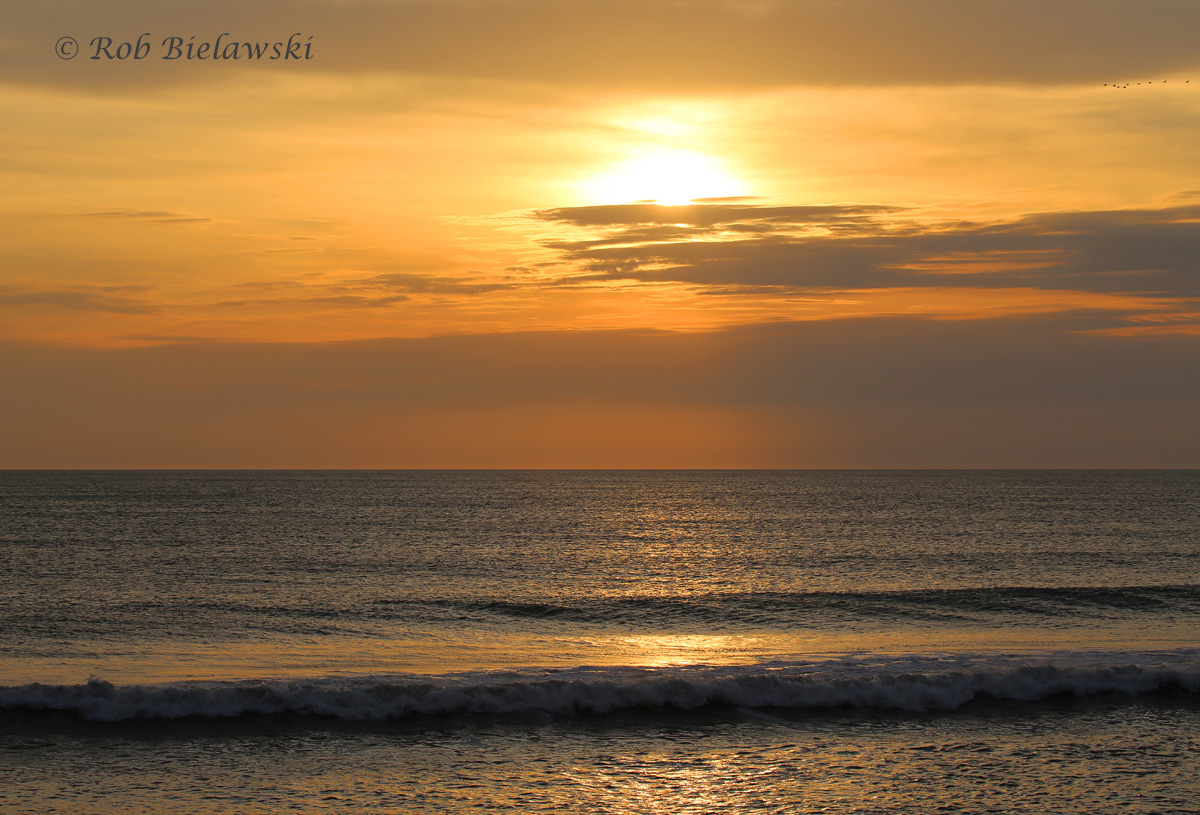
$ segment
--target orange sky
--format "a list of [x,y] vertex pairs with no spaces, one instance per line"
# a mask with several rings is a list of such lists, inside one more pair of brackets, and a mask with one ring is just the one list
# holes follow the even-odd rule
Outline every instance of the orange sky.
[[[0,370],[10,395],[0,403],[0,467],[1200,467],[1200,277],[1200,62],[1186,33],[1200,24],[1200,8],[1189,2],[1068,1],[896,2],[550,2],[546,0],[426,0],[240,4],[236,3],[5,2],[0,49]],[[269,42],[312,36],[311,60],[164,60],[163,38]],[[152,47],[143,60],[92,60],[94,37],[133,42],[143,33]],[[65,35],[81,43],[75,59],[59,59],[54,46]]]

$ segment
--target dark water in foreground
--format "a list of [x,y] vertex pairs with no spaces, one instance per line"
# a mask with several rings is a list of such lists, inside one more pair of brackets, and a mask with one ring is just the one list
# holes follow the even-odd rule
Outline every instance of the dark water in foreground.
[[562,472],[0,473],[0,812],[934,812],[1194,813],[1200,790],[1200,472]]

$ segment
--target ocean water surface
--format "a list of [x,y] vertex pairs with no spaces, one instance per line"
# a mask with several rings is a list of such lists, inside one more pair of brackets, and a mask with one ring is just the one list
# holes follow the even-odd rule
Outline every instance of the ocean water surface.
[[0,812],[593,812],[953,812],[1178,813],[1198,811],[1200,765],[1200,473],[1192,471],[966,472],[712,472],[121,472],[0,472]]

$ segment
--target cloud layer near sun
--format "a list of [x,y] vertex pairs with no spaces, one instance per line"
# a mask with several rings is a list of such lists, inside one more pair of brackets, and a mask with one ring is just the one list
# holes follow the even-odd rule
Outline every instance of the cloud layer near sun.
[[[598,328],[624,325],[694,330],[765,321],[828,319],[900,313],[963,319],[1060,312],[1106,314],[1104,331],[1128,334],[1200,334],[1200,287],[1195,254],[1200,242],[1200,206],[1187,205],[1151,210],[1037,213],[1002,221],[928,221],[906,207],[873,205],[766,205],[740,200],[673,206],[642,204],[558,208],[525,213],[525,221],[574,228],[570,238],[542,238],[543,259],[534,266],[456,273],[396,265],[393,257],[349,252],[339,261],[359,268],[320,271],[320,266],[284,261],[313,271],[291,277],[241,281],[177,296],[154,284],[9,283],[0,288],[0,308],[25,319],[53,312],[77,327],[114,325],[110,340],[127,343],[186,340],[189,334],[172,335],[182,322],[206,328],[213,339],[245,339],[259,324],[292,332],[290,339],[315,339],[319,324],[354,321],[367,334],[388,335],[388,321],[408,317],[421,334],[524,330],[540,319],[551,327]],[[171,226],[205,221],[162,212],[91,212],[79,218],[101,222],[130,220]],[[329,247],[320,260],[338,264],[336,247]],[[314,240],[294,235],[300,254]]]
[[667,281],[704,285],[723,292],[838,292],[890,288],[1038,289],[1157,297],[1187,303],[1200,294],[1195,252],[1200,243],[1200,205],[1151,210],[1037,213],[1002,222],[965,221],[921,223],[902,208],[858,205],[824,206],[760,206],[741,202],[671,207],[640,205],[563,208],[538,212],[543,220],[604,228],[601,237],[550,244],[587,273],[575,281]]

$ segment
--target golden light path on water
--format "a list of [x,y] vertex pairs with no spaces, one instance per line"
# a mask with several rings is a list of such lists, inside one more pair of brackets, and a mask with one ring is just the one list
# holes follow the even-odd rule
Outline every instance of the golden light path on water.
[[[88,656],[29,658],[10,661],[5,667],[5,683],[44,682],[70,684],[94,677],[121,684],[131,684],[250,679],[462,674],[480,671],[535,670],[618,667],[641,669],[742,666],[777,663],[817,663],[850,655],[913,655],[949,653],[1044,655],[1062,651],[1087,651],[1097,646],[1089,630],[1059,631],[980,628],[970,632],[912,626],[878,630],[870,634],[832,631],[654,634],[615,631],[573,636],[524,633],[464,632],[431,636],[409,633],[389,639],[282,637],[268,641],[223,641],[147,644],[135,653],[106,652]],[[1183,623],[1149,630],[1132,624],[1112,626],[1106,633],[1105,648],[1175,649],[1195,641],[1191,627]]]

